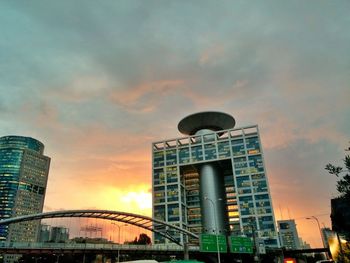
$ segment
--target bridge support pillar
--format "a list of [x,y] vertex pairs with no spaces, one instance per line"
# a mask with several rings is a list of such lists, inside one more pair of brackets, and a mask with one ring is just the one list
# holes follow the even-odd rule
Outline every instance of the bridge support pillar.
[[184,254],[184,260],[189,260],[189,255],[188,244],[185,240],[183,244]]

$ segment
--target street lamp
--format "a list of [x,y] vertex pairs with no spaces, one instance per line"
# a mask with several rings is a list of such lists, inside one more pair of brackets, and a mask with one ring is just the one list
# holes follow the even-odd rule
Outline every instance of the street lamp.
[[[209,197],[204,197],[205,200],[209,201],[212,205],[213,206],[214,218],[215,229],[216,239],[217,251],[218,263],[221,263],[220,254],[219,243],[218,232],[218,228],[216,216],[217,215],[215,205],[212,199],[208,198]],[[218,201],[219,201],[223,199],[218,199]]]
[[118,258],[117,262],[120,262],[120,244],[121,246],[120,241],[120,233],[121,227],[126,226],[128,225],[126,224],[122,225],[118,225],[118,224],[112,222],[111,224],[112,224],[118,227],[118,254],[117,258]]
[[255,254],[254,259],[255,261],[260,262],[259,249],[259,248],[256,238],[256,221],[255,217],[250,217],[249,219],[250,225],[252,232],[253,238],[253,242],[255,250]]
[[309,220],[313,219],[316,220],[319,230],[321,237],[322,243],[324,248],[326,247],[324,241],[322,232],[320,226],[318,218],[314,216],[309,217],[305,218]]

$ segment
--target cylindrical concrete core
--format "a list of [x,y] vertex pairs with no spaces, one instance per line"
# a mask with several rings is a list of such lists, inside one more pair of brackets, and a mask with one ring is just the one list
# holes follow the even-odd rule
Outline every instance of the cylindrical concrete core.
[[[226,234],[228,230],[228,222],[226,208],[226,198],[224,188],[224,178],[217,163],[213,162],[199,164],[200,190],[201,209],[202,219],[202,225],[204,233],[219,233]],[[227,114],[219,112],[199,112],[201,113],[192,114],[181,120],[178,126],[179,131],[188,135],[204,135],[213,133],[213,131],[219,131],[235,127],[235,121],[233,117]]]
[[223,177],[220,172],[220,168],[214,163],[201,164],[199,169],[200,179],[200,194],[202,217],[202,225],[204,233],[227,233],[228,227],[225,202],[224,182]]

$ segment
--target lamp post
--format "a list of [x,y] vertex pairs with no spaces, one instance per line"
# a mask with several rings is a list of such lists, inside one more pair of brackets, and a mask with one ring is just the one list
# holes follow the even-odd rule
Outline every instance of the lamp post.
[[122,225],[118,225],[118,224],[112,222],[111,224],[112,224],[118,227],[118,249],[117,253],[118,251],[117,257],[117,259],[118,257],[117,262],[120,262],[120,244],[121,246],[120,241],[120,233],[121,227],[126,226],[128,225],[126,224]]
[[256,221],[255,217],[250,217],[249,219],[250,225],[252,232],[253,238],[253,242],[255,250],[255,252],[254,261],[259,262],[260,262],[259,249],[259,247],[256,239]]
[[316,220],[319,230],[320,233],[323,246],[324,249],[326,247],[324,241],[322,232],[320,226],[318,218],[314,216],[310,216],[310,217],[305,218],[309,220],[313,219]]
[[[214,213],[213,215],[214,215],[215,232],[216,237],[217,253],[218,263],[221,263],[220,254],[219,244],[218,231],[218,227],[216,217],[216,212],[215,205],[213,200],[207,197],[203,198],[208,201],[212,204]],[[222,199],[217,199],[220,200]]]

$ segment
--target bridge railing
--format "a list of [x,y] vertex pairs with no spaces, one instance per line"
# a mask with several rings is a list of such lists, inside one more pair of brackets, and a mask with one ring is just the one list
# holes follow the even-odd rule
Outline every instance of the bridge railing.
[[[169,251],[183,251],[184,248],[182,246],[171,244],[173,245],[154,244],[156,245],[141,245],[119,244],[111,244],[89,243],[60,243],[38,242],[0,242],[0,248],[4,248],[27,249],[78,249],[82,250],[86,249],[91,250],[91,249],[116,250],[146,250]],[[197,251],[199,247],[191,247],[190,245],[189,250]]]

